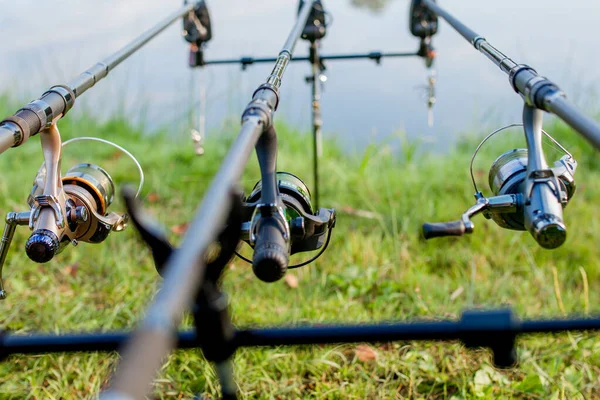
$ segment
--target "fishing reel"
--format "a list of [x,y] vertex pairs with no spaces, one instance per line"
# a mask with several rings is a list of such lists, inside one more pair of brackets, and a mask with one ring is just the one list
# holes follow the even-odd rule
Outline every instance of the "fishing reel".
[[[327,23],[326,18],[326,12],[321,1],[322,0],[317,0],[313,3],[313,7],[301,35],[301,38],[308,41],[313,42],[324,38],[326,34]],[[298,10],[298,14],[304,5],[304,0],[300,0]]]
[[203,50],[206,42],[210,41],[212,37],[211,21],[209,11],[204,1],[200,1],[195,6],[183,19],[183,35],[185,40],[190,43],[189,64],[190,67],[197,67],[205,65],[204,64]]
[[119,232],[127,227],[128,215],[108,211],[114,199],[115,188],[113,179],[106,170],[97,165],[89,163],[81,163],[74,166],[61,176],[62,147],[74,142],[86,140],[98,141],[109,144],[121,150],[133,158],[140,171],[141,176],[140,189],[143,183],[143,173],[137,162],[129,152],[110,142],[95,138],[76,138],[61,144],[60,135],[56,126],[52,126],[41,132],[41,140],[45,160],[34,180],[32,189],[27,199],[30,210],[25,212],[11,212],[7,214],[6,224],[0,245],[0,299],[7,298],[2,282],[2,269],[17,225],[27,225],[32,232],[25,246],[26,253],[31,260],[38,263],[46,263],[66,248],[70,244],[76,246],[81,242],[98,244],[104,242],[112,231]]
[[[422,226],[425,239],[444,236],[461,236],[474,231],[474,225],[470,218],[480,213],[503,228],[520,231],[528,230],[541,247],[551,250],[562,245],[566,239],[566,227],[562,218],[562,211],[573,197],[576,187],[574,176],[578,164],[569,152],[545,131],[541,130],[541,120],[537,124],[525,117],[525,125],[513,124],[494,131],[483,140],[477,148],[471,160],[470,170],[475,192],[476,203],[463,214],[461,220],[445,223],[426,223]],[[515,126],[524,126],[529,147],[513,149],[502,154],[492,163],[488,177],[489,186],[494,196],[486,197],[478,190],[473,173],[473,162],[479,150],[488,139],[498,133]],[[566,154],[554,162],[552,168],[547,165],[541,146],[541,132]]]
[[428,125],[433,127],[433,107],[436,101],[435,91],[436,77],[435,69],[432,68],[436,57],[436,52],[432,44],[432,36],[436,34],[438,30],[438,16],[424,4],[422,0],[413,0],[411,3],[409,27],[412,34],[420,39],[420,43],[417,55],[423,58],[427,69],[428,69],[427,86]]
[[[336,215],[333,209],[322,208],[313,214],[310,191],[303,181],[295,175],[285,172],[278,172],[276,176],[279,195],[279,204],[260,204],[261,199],[262,181],[257,183],[249,196],[245,197],[243,201],[243,218],[244,222],[241,229],[241,239],[255,249],[257,238],[257,228],[262,217],[274,217],[284,232],[284,237],[288,243],[287,254],[292,255],[298,253],[320,250],[318,254],[307,261],[286,267],[288,269],[298,268],[316,260],[324,253],[329,244],[332,231],[335,225]],[[282,278],[286,271],[275,267],[269,263],[257,263],[256,254],[254,260],[250,260],[236,253],[243,260],[253,265],[253,271],[258,278],[266,282],[273,282]]]

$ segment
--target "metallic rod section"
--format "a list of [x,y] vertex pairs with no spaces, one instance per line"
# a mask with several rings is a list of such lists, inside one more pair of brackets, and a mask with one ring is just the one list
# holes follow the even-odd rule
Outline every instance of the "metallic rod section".
[[[328,55],[319,56],[321,60],[351,60],[368,59],[378,61],[384,58],[394,58],[420,56],[415,52],[382,53],[382,52],[375,51],[370,53],[350,54]],[[277,58],[263,58],[241,57],[243,58],[235,59],[211,60],[205,62],[205,66],[211,65],[236,64],[248,65],[262,63],[271,63],[277,61]],[[289,62],[310,61],[310,57],[306,56],[299,57],[293,57]]]
[[243,170],[258,139],[263,131],[263,127],[258,117],[249,117],[242,126],[241,132],[226,156],[185,236],[182,245],[175,251],[166,264],[163,285],[142,324],[122,353],[123,358],[116,372],[111,391],[100,397],[107,399],[116,398],[116,394],[129,396],[134,399],[143,398],[150,389],[149,385],[165,358],[176,345],[175,330],[181,320],[183,312],[189,309],[199,287],[203,281],[205,272],[204,255],[209,245],[214,242],[218,233],[225,223],[230,207],[232,193],[242,174]]
[[266,84],[272,86],[277,91],[281,85],[283,76],[290,61],[296,44],[303,30],[309,16],[315,0],[311,0],[305,2],[300,12],[297,20],[282,49],[280,52],[272,71],[268,78]]
[[19,128],[13,123],[6,123],[0,126],[0,154],[12,147],[18,142],[18,136]]
[[547,101],[546,106],[548,110],[556,115],[574,129],[582,134],[596,149],[600,150],[600,127],[597,122],[585,115],[563,96],[557,96],[551,101]]
[[476,41],[475,45],[477,49],[481,52],[505,73],[508,74],[512,68],[517,67],[517,63],[505,55],[490,44],[485,39],[481,38]]
[[193,9],[196,4],[188,4],[171,14],[158,24],[141,35],[132,42],[104,60],[98,63],[82,73],[79,77],[70,82],[68,85],[74,92],[77,97],[93,86],[117,66],[126,59],[180,18]]

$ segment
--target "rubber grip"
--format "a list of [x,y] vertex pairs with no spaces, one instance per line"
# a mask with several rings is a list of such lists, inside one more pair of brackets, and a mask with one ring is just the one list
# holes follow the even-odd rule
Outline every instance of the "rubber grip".
[[423,235],[425,239],[429,239],[438,237],[453,236],[464,236],[466,229],[464,222],[461,220],[454,221],[445,223],[423,223]]
[[286,273],[289,260],[290,249],[289,244],[284,237],[284,233],[280,224],[276,219],[272,217],[261,218],[257,227],[256,242],[254,249],[253,262],[252,267],[255,275],[261,280],[265,282],[274,282],[280,280]]

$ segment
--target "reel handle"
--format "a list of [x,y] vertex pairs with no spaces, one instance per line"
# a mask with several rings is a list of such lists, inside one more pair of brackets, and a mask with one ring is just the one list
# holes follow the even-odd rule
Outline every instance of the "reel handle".
[[261,217],[256,228],[256,238],[252,263],[252,267],[255,274],[258,278],[265,282],[275,282],[282,278],[286,273],[289,261],[289,236],[286,240],[286,234],[279,220],[275,217]]
[[467,232],[467,228],[463,220],[454,221],[443,223],[424,223],[422,226],[423,231],[423,235],[425,239],[429,239],[438,237],[455,236],[462,236]]

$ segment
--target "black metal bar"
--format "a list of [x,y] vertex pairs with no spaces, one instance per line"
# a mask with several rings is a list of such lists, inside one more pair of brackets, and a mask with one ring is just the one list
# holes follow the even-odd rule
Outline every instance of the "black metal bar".
[[[367,53],[348,54],[328,55],[323,55],[319,58],[322,60],[348,60],[369,59],[378,62],[384,58],[393,58],[419,56],[416,52],[399,52],[385,53],[377,51]],[[275,62],[278,58],[261,58],[243,57],[238,59],[231,59],[211,60],[205,61],[204,65],[241,64],[243,67],[249,65],[261,63],[270,63]],[[294,57],[290,60],[291,62],[310,61],[310,56],[301,56],[299,57]]]
[[[600,330],[600,318],[590,318],[514,321],[508,329],[496,327],[479,319],[477,324],[466,324],[464,320],[360,325],[342,325],[244,329],[236,331],[234,341],[236,348],[346,343],[367,342],[416,341],[446,341],[463,340],[467,333],[477,333],[483,336],[498,334],[512,335],[562,333],[569,331],[591,331]],[[114,332],[109,333],[66,335],[20,335],[4,334],[0,341],[0,354],[4,357],[15,354],[40,354],[69,352],[114,351],[131,338],[132,332]],[[197,334],[193,331],[178,332],[176,343],[179,349],[198,348]],[[477,312],[484,319],[495,312]]]

